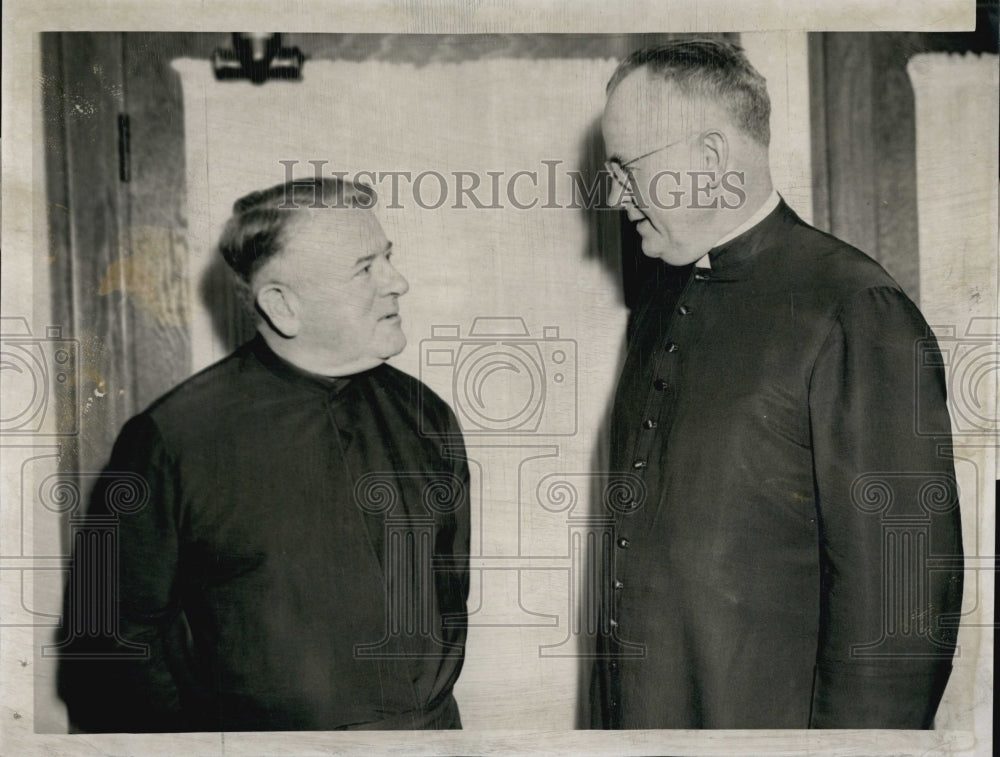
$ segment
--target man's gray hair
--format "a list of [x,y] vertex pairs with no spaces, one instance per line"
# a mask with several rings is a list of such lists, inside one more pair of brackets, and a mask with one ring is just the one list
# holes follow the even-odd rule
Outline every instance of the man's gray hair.
[[253,311],[252,279],[257,270],[285,248],[294,222],[305,209],[325,209],[331,212],[344,208],[372,208],[375,203],[375,192],[369,187],[349,182],[336,177],[325,177],[313,179],[291,181],[251,193],[234,202],[232,215],[225,226],[218,244],[219,251],[233,273],[238,296],[249,311]]
[[710,39],[686,39],[672,41],[656,47],[637,50],[620,63],[607,85],[608,96],[624,78],[637,69],[647,68],[651,76],[659,77],[676,85],[685,96],[717,102],[727,110],[733,122],[761,145],[768,146],[770,137],[770,102],[764,77],[752,66],[739,46],[727,42]]

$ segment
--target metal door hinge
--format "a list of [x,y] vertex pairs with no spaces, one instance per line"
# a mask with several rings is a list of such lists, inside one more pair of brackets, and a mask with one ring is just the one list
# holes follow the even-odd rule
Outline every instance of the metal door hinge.
[[126,114],[122,113],[118,115],[118,144],[119,166],[119,177],[121,182],[128,183],[131,177],[130,152],[130,117]]

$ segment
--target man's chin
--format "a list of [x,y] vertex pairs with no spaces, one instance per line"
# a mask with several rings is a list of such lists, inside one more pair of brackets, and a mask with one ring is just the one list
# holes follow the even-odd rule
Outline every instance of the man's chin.
[[701,257],[701,253],[692,258],[692,254],[669,244],[666,239],[659,235],[653,236],[642,236],[641,250],[645,256],[660,260],[668,265],[682,267]]
[[659,235],[645,234],[641,234],[641,250],[647,257],[659,259],[669,262],[667,258],[669,251],[664,243],[664,240]]
[[396,339],[388,340],[379,352],[379,354],[382,360],[387,360],[403,352],[407,344],[406,338],[400,330]]

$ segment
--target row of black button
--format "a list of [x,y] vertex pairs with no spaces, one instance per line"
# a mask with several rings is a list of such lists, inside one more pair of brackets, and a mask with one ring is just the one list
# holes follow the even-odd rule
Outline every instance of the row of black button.
[[[664,391],[668,385],[666,381],[661,378],[656,378],[653,383],[653,387],[658,391]],[[666,345],[666,351],[669,353],[676,353],[680,348],[678,344],[670,340]],[[679,308],[679,313],[686,316],[692,313],[693,309],[687,305],[681,305]],[[644,424],[646,428],[655,428],[655,421],[647,420]]]
[[[631,541],[626,537],[619,537],[616,543],[619,548],[625,550],[630,549]],[[653,381],[653,386],[658,392],[666,389],[668,385],[664,379],[658,378]],[[674,341],[668,341],[665,347],[668,353],[676,353],[681,348]],[[650,430],[657,428],[657,421],[648,417],[643,423],[643,428]],[[647,461],[643,459],[636,459],[631,466],[635,469],[643,469],[647,467]],[[690,315],[694,310],[686,304],[679,307],[679,313],[683,316]],[[617,593],[624,589],[624,584],[619,580],[615,579],[612,586]],[[618,628],[618,622],[613,618],[609,618],[609,622],[612,629]],[[707,281],[708,275],[696,274],[696,278]],[[617,663],[613,662],[609,665],[613,671],[617,668]],[[616,704],[613,700],[612,707]]]
[[[618,547],[623,550],[630,549],[631,541],[626,537],[619,537],[616,542]],[[664,379],[658,378],[653,381],[653,387],[658,391],[664,391],[668,385]],[[657,421],[651,418],[647,418],[642,423],[643,428],[649,430],[656,429],[658,425]],[[686,316],[692,314],[694,309],[684,303],[677,309],[681,316]],[[676,353],[681,348],[674,341],[668,341],[665,347],[668,353]],[[701,281],[708,281],[710,276],[707,272],[699,269],[695,274],[695,279]],[[624,584],[616,578],[612,583],[616,595],[624,589]],[[639,459],[633,462],[633,469],[643,469],[647,467],[647,461]],[[618,662],[612,660],[609,664],[610,671],[618,671]],[[619,624],[614,618],[610,618],[609,622],[611,629],[617,629]],[[617,699],[612,699],[609,704],[615,708],[618,704]]]

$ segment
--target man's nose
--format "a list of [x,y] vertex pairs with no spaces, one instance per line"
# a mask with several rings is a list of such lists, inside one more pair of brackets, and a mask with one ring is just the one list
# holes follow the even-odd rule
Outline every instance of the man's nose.
[[634,188],[631,184],[624,184],[615,179],[611,185],[608,197],[608,207],[628,211],[631,209],[637,209],[637,205],[634,193]]
[[612,178],[608,196],[608,206],[611,208],[623,208],[628,194],[625,190],[625,186],[616,179]]
[[409,288],[409,284],[405,277],[402,276],[389,260],[386,263],[383,274],[385,278],[383,288],[386,293],[398,296],[405,294]]

